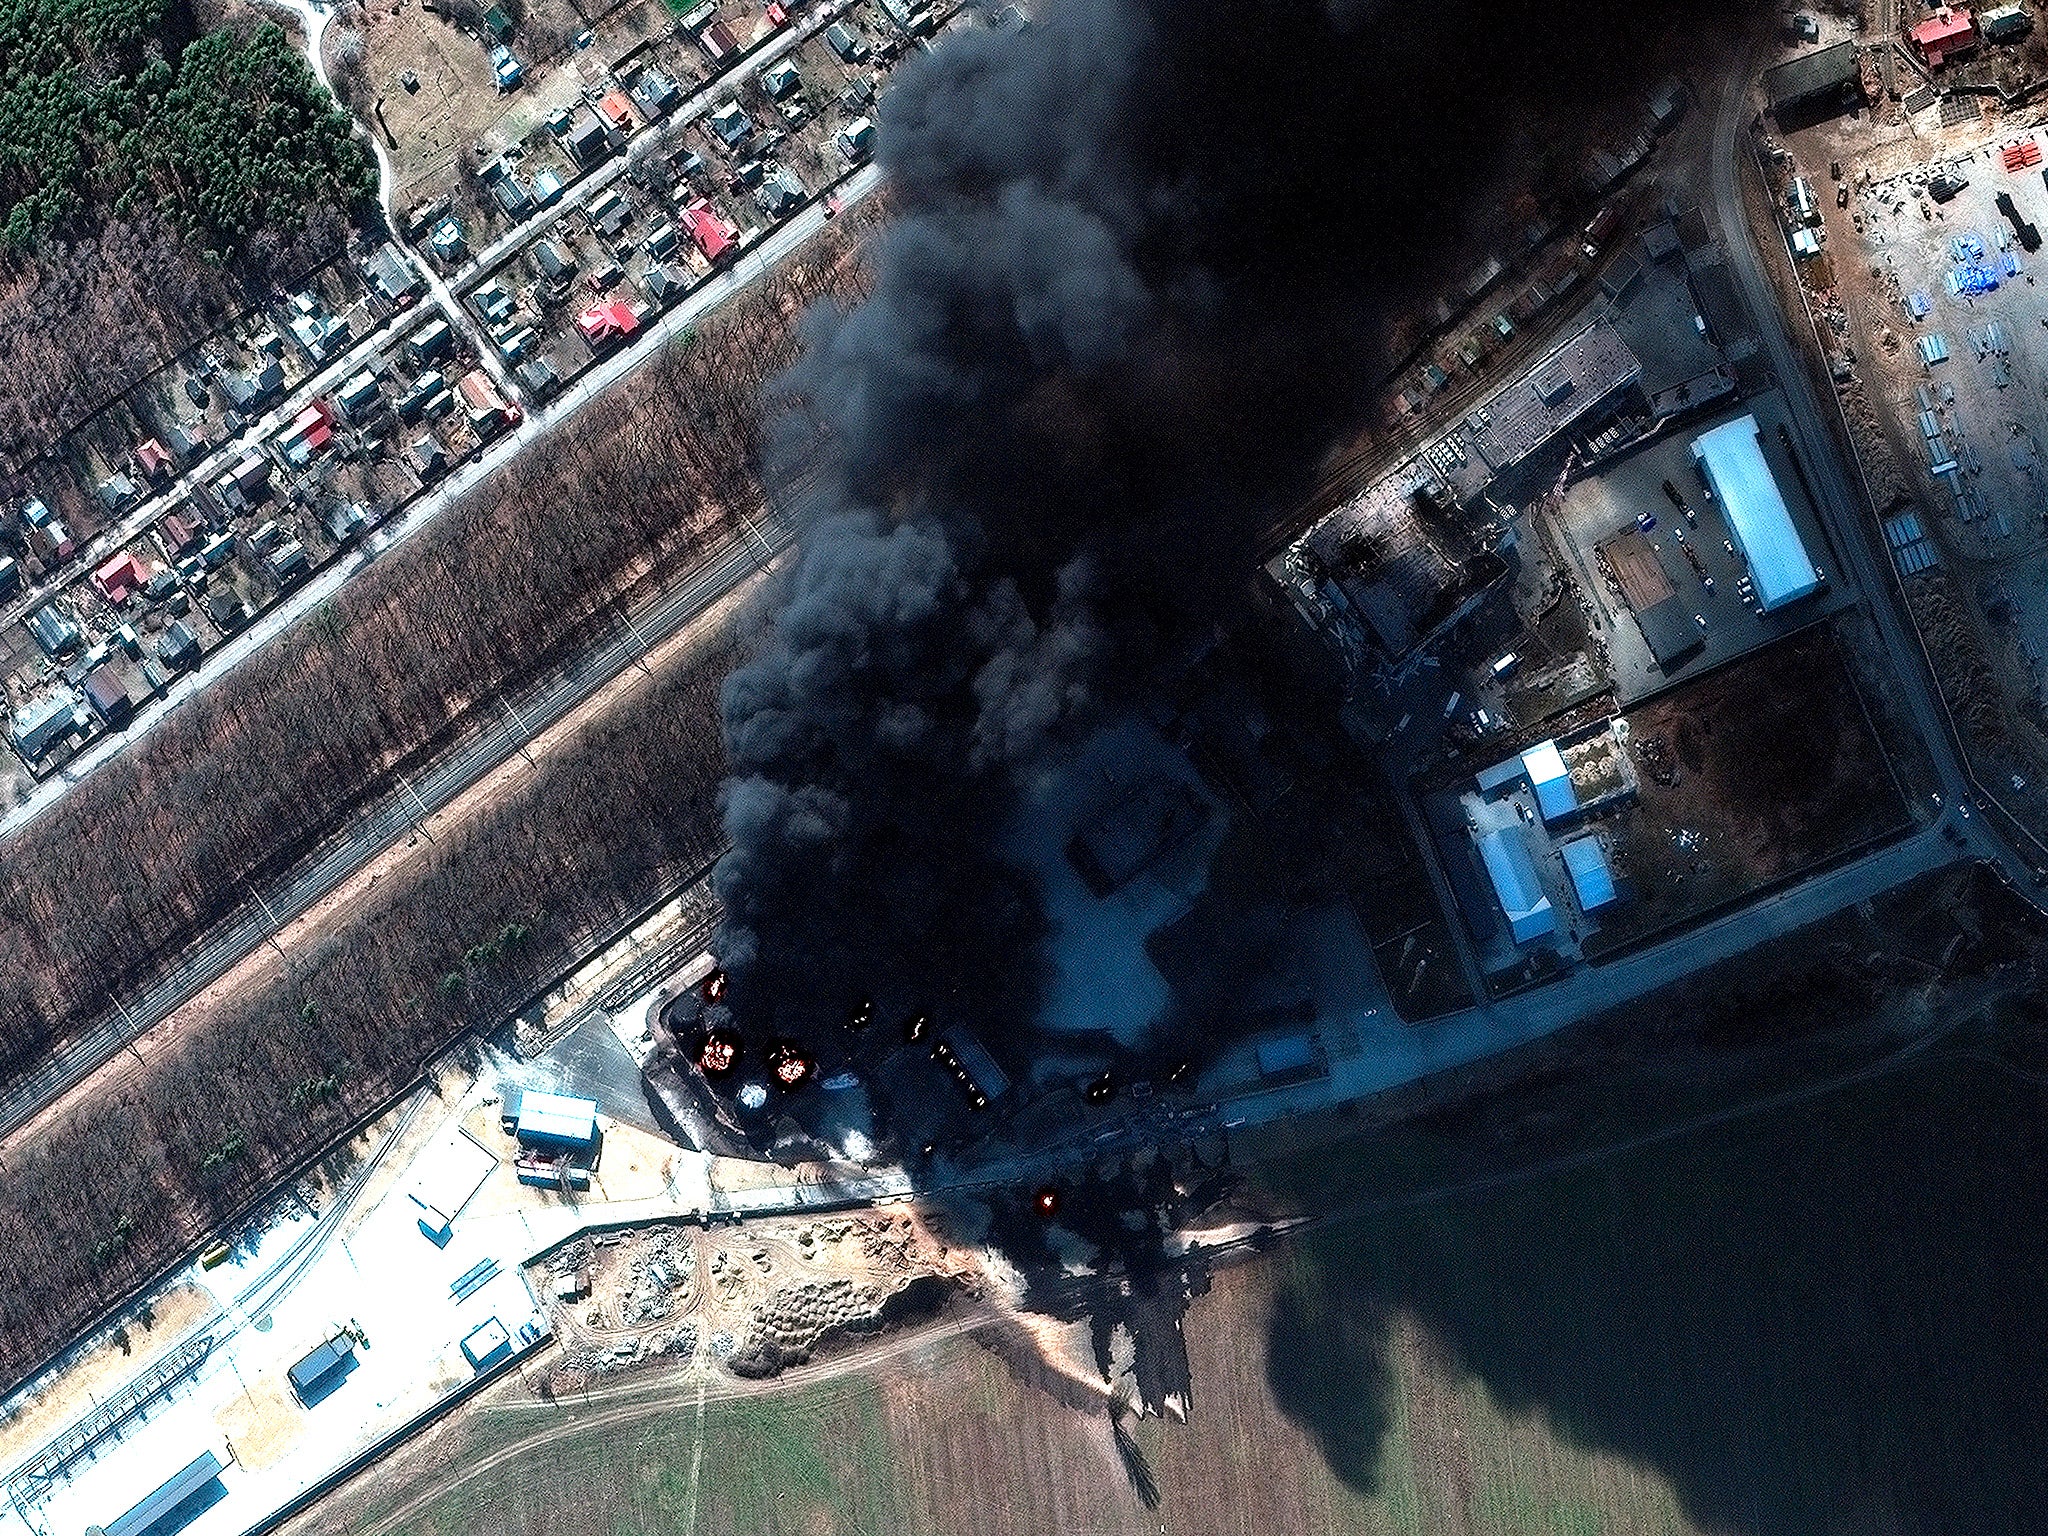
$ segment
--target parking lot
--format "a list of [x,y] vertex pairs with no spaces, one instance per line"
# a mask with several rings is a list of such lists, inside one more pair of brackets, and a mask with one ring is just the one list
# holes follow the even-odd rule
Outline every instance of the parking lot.
[[[1554,516],[1553,527],[1584,593],[1591,594],[1610,658],[1617,703],[1623,708],[1675,681],[1699,674],[1811,621],[1817,613],[1851,599],[1837,575],[1837,561],[1801,484],[1792,454],[1776,431],[1787,420],[1783,398],[1774,391],[1683,426],[1614,465],[1569,487]],[[1710,498],[1689,446],[1706,431],[1744,415],[1757,417],[1764,454],[1808,552],[1826,580],[1821,592],[1766,615],[1743,596],[1744,565],[1719,506]],[[1659,664],[1624,590],[1623,572],[1616,568],[1629,549],[1646,550],[1695,630],[1699,648],[1669,670]],[[1693,513],[1689,519],[1662,489],[1668,481]],[[1603,573],[1602,549],[1614,578]]]

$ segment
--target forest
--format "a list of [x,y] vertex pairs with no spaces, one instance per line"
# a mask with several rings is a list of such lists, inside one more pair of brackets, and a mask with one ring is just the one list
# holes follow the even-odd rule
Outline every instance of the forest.
[[86,235],[105,221],[154,210],[218,262],[236,253],[258,229],[294,230],[317,205],[351,208],[375,195],[375,164],[349,116],[337,107],[283,29],[267,22],[248,29],[222,26],[195,37],[190,14],[175,0],[31,0],[0,11],[0,228],[13,251],[31,251],[52,235]]
[[[376,173],[367,145],[318,82],[288,34],[270,23],[199,29],[184,0],[28,0],[0,10],[0,352],[10,364],[0,384],[0,458],[17,467],[51,449],[82,421],[247,309],[270,287],[291,282],[336,255],[374,197]],[[21,486],[0,480],[0,494],[22,494]]]
[[703,870],[722,848],[716,802],[726,764],[713,718],[719,686],[734,657],[730,642],[716,636],[550,756],[508,797],[447,834],[312,944],[293,948],[290,972],[235,989],[140,1064],[122,1056],[83,1098],[0,1150],[0,1241],[18,1283],[0,1294],[0,1379],[14,1381],[80,1328],[407,1084],[430,1057],[468,1029],[490,1027],[677,880]]

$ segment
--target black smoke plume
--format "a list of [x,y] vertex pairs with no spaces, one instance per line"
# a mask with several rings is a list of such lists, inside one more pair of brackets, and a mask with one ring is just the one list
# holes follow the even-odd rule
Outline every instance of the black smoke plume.
[[755,657],[728,681],[722,714],[733,770],[724,808],[732,849],[717,872],[733,1008],[758,1031],[807,1034],[870,997],[886,1012],[921,1007],[1002,1031],[1034,1013],[1041,911],[1029,878],[1004,861],[997,841],[1024,782],[1203,624],[1249,577],[1253,531],[1305,494],[1314,466],[1386,367],[1385,320],[1416,293],[1445,287],[1445,263],[1514,234],[1469,228],[1468,200],[1547,153],[1549,125],[1648,88],[1646,47],[1677,15],[1654,4],[1431,0],[1324,8],[1310,0],[1053,0],[1028,29],[961,32],[900,69],[879,110],[892,219],[873,254],[875,290],[856,310],[813,317],[805,358],[776,391],[791,441],[826,443],[826,471],[780,492],[808,509],[795,569]]

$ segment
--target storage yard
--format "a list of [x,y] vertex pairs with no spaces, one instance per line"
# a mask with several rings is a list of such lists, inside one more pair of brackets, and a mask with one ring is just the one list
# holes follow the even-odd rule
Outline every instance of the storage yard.
[[[2048,212],[2039,108],[2000,109],[1993,97],[1937,95],[1955,83],[2039,74],[2044,42],[2037,27],[1976,39],[1963,56],[1938,68],[1934,84],[1862,115],[1794,119],[1769,142],[1766,167],[1786,240],[1810,231],[1822,249],[1795,262],[1837,369],[1837,381],[1891,556],[1936,663],[1950,709],[1969,734],[1981,781],[2036,836],[2048,830],[2048,813],[2033,786],[2048,765],[2043,659],[2048,653],[2048,526],[2042,453],[2048,441],[2048,288],[2040,283],[2039,229]],[[1900,66],[1901,89],[1916,83]]]

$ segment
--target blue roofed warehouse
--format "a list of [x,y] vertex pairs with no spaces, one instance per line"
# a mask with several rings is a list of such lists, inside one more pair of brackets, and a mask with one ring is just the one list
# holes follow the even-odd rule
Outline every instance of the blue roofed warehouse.
[[92,1527],[89,1531],[107,1536],[146,1536],[172,1525],[175,1517],[189,1505],[196,1505],[202,1497],[216,1496],[217,1480],[224,1467],[212,1451],[201,1454],[123,1514],[103,1527]]
[[1760,607],[1767,613],[1818,590],[1822,579],[1805,548],[1788,507],[1762,451],[1756,418],[1752,414],[1715,428],[1694,440],[1690,448],[1721,508],[1734,540],[1748,568]]

